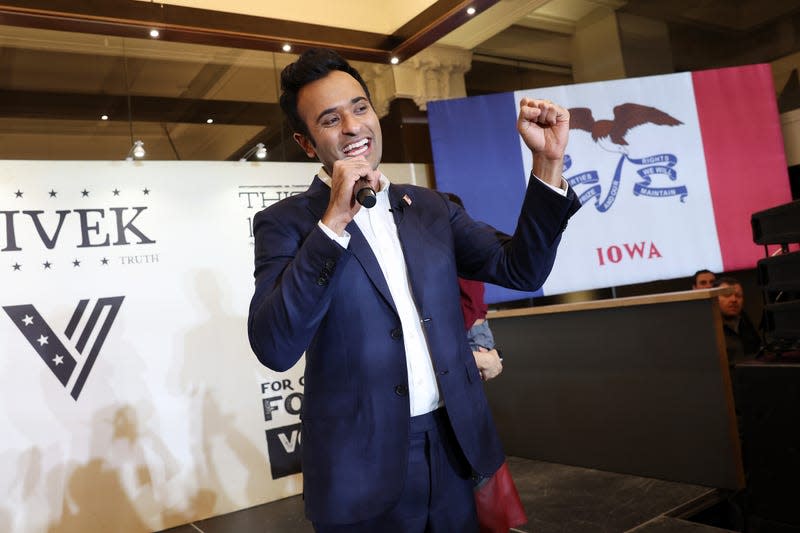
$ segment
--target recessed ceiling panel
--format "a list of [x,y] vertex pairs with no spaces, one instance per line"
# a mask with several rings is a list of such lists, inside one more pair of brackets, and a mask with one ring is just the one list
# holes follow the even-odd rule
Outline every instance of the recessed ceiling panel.
[[[385,0],[375,1],[353,0],[305,0],[301,2],[233,0],[163,0],[158,3],[185,7],[239,14],[335,27],[382,34],[391,34],[420,13],[435,3],[435,0]],[[149,3],[151,0],[137,0]]]

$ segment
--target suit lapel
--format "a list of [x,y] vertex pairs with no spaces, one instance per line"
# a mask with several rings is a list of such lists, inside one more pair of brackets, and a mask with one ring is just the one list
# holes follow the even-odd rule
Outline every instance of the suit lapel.
[[348,249],[359,262],[369,278],[389,306],[397,313],[388,285],[378,262],[368,242],[354,221],[351,221],[346,228],[351,236]]
[[395,185],[390,185],[388,192],[390,206],[396,226],[400,228],[401,224],[405,217],[405,208],[410,207],[403,198],[403,196],[408,197],[403,189]]
[[404,257],[413,295],[418,307],[420,307],[423,300],[423,292],[422,274],[418,268],[427,260],[424,256],[424,247],[419,239],[425,234],[421,231],[418,213],[414,211],[415,207],[410,192],[401,186],[391,185],[389,189],[389,199]]

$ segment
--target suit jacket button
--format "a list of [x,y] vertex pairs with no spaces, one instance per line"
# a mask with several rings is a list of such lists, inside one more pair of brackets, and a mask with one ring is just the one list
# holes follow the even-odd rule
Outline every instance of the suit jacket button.
[[391,330],[390,334],[391,338],[396,340],[401,338],[402,336],[402,329],[400,328],[396,328],[392,330]]
[[406,386],[404,385],[397,385],[394,390],[397,395],[400,396],[405,396],[408,394],[408,390]]
[[328,278],[321,276],[317,279],[317,283],[319,286],[323,286],[327,284],[328,280]]
[[329,271],[331,271],[335,265],[335,261],[329,258],[324,261],[324,268]]

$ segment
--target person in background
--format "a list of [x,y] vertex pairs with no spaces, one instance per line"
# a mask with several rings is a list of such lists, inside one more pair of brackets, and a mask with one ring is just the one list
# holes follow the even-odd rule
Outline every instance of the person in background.
[[714,287],[714,283],[716,279],[715,274],[709,270],[705,269],[701,269],[696,272],[693,277],[692,290],[703,289],[708,289]]
[[[729,287],[733,289],[730,294],[717,296],[721,314],[735,410],[739,438],[743,451],[743,459],[750,455],[745,448],[747,443],[744,437],[746,434],[745,423],[746,417],[741,414],[748,405],[742,405],[742,385],[737,378],[736,364],[747,359],[754,358],[762,347],[762,338],[743,309],[744,300],[742,284],[735,278],[726,276],[717,279],[713,287]],[[729,523],[728,527],[735,531],[746,531],[745,518],[748,514],[747,509],[748,501],[746,489],[731,492],[726,498],[723,511]],[[748,465],[744,464],[745,471],[748,472]]]
[[[497,377],[503,370],[502,361],[499,352],[496,348],[493,334],[486,318],[488,308],[484,299],[485,288],[483,282],[458,277],[462,313],[464,318],[467,337],[482,379],[486,381]],[[464,204],[460,197],[453,193],[445,193],[450,200],[463,208]]]
[[743,311],[744,297],[741,283],[733,277],[721,277],[715,281],[715,287],[730,287],[734,290],[730,294],[717,296],[723,321],[723,327],[729,364],[732,365],[744,359],[754,357],[762,347],[762,339],[748,316]]

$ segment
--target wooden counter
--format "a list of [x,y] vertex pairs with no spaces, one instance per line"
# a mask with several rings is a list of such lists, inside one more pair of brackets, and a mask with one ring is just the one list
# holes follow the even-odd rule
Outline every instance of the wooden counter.
[[503,350],[505,369],[500,377],[486,384],[487,394],[508,455],[722,488],[736,489],[744,486],[740,447],[717,295],[730,289],[711,289],[598,301],[584,302],[490,313],[488,317],[499,348]]

